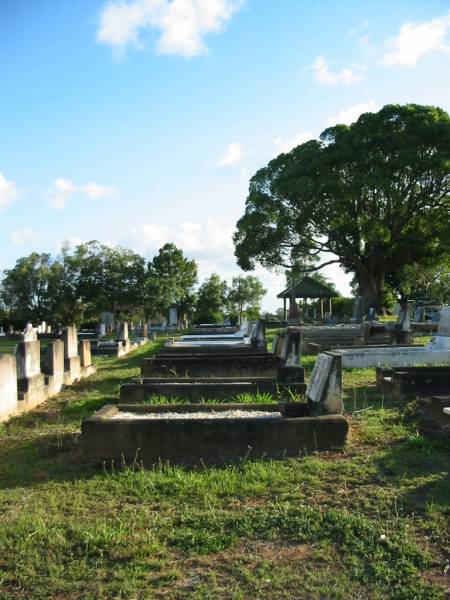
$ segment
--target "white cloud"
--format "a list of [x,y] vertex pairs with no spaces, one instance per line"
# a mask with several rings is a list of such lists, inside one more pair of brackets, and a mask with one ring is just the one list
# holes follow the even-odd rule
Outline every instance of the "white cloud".
[[311,69],[313,73],[314,80],[321,84],[330,85],[335,85],[341,83],[347,85],[351,85],[363,79],[362,75],[354,70],[349,68],[343,68],[338,72],[335,73],[331,71],[324,56],[318,56],[316,59]]
[[371,98],[368,101],[358,104],[352,106],[342,110],[335,116],[330,117],[327,121],[327,126],[332,126],[338,124],[345,124],[349,125],[356,121],[361,114],[368,112],[375,112],[378,108],[375,102]]
[[14,182],[7,180],[1,172],[0,174],[0,211],[4,209],[10,203],[17,199],[18,195],[18,191]]
[[107,197],[118,197],[118,189],[112,186],[105,186],[92,182],[84,185],[81,188],[82,193],[87,197],[91,199],[101,199]]
[[229,144],[229,145],[222,156],[218,159],[217,166],[222,168],[231,166],[235,164],[242,158],[243,154],[243,148],[239,143],[233,142]]
[[281,137],[274,139],[274,145],[275,149],[274,154],[277,155],[281,153],[287,153],[295,147],[317,137],[315,135],[307,131],[303,131],[298,133],[292,137],[287,139]]
[[64,208],[69,198],[76,193],[76,188],[74,184],[69,180],[63,178],[59,178],[54,181],[52,189],[50,193],[50,202],[53,207],[57,209],[61,209]]
[[119,53],[124,51],[129,44],[139,48],[142,44],[139,35],[143,29],[157,29],[160,33],[157,43],[157,50],[163,54],[174,54],[188,58],[208,52],[203,40],[205,35],[221,31],[236,11],[240,9],[244,0],[136,0],[129,2],[125,2],[118,0],[111,0],[104,5],[100,15],[100,23],[97,33],[97,41],[111,45]]
[[407,23],[401,27],[398,36],[389,40],[387,44],[391,50],[381,58],[381,63],[388,66],[399,65],[412,67],[425,55],[434,52],[441,52],[450,53],[450,46],[445,44],[445,40],[450,26],[450,12],[447,15],[433,19],[429,21],[418,24],[412,23]]
[[155,251],[167,242],[171,242],[175,244],[187,253],[195,253],[210,257],[233,258],[233,250],[232,235],[235,228],[231,225],[210,220],[203,222],[182,222],[175,227],[168,227],[152,223],[142,224],[132,230],[130,236],[131,245],[139,252]]
[[46,193],[50,198],[50,204],[55,208],[60,210],[64,208],[71,197],[75,195],[80,195],[93,200],[108,197],[117,197],[119,194],[119,190],[115,187],[101,185],[93,182],[79,186],[78,186],[68,179],[63,178],[59,178],[54,181],[51,189]]
[[20,245],[25,244],[36,241],[40,239],[40,237],[38,233],[29,228],[23,228],[12,231],[9,237],[10,242],[15,245]]

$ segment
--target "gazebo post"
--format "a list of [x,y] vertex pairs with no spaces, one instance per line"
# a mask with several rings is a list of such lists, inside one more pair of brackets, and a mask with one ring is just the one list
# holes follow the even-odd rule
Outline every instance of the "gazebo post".
[[286,301],[286,297],[283,297],[283,321],[287,321],[287,312]]
[[320,298],[320,316],[322,320],[324,317],[324,313],[323,298]]
[[329,311],[331,317],[332,314],[332,300],[330,296],[329,298]]

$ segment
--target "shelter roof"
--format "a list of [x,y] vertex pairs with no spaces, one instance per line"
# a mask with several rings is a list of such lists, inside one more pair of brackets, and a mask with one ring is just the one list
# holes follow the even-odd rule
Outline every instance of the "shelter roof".
[[[306,276],[294,285],[294,290],[295,298],[329,298],[338,296],[338,293],[333,290],[328,286],[315,280],[310,277]],[[291,298],[291,286],[290,286],[278,294],[276,298]]]

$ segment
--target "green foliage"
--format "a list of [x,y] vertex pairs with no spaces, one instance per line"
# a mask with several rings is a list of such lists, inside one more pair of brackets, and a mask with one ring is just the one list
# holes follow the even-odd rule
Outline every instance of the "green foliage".
[[197,281],[197,266],[194,260],[189,260],[185,258],[182,251],[173,244],[167,243],[160,249],[158,254],[148,264],[148,269],[146,285],[146,294],[145,301],[147,316],[155,316],[166,313],[171,306],[177,306],[180,312],[192,313],[195,298],[193,288]]
[[289,269],[300,260],[307,263],[320,253],[327,252],[348,272],[354,273],[366,307],[381,305],[384,285],[387,280],[395,290],[401,290],[403,268],[409,265],[429,265],[440,261],[448,253],[450,245],[450,118],[441,108],[412,105],[387,105],[377,113],[365,113],[351,126],[338,125],[324,131],[318,140],[312,140],[274,159],[251,178],[245,213],[238,223],[234,241],[239,265],[247,271],[259,263],[266,267],[283,266]]
[[242,319],[242,314],[247,306],[247,318],[249,309],[252,312],[259,311],[259,308],[262,298],[267,292],[258,278],[250,275],[245,277],[235,277],[233,278],[231,287],[228,293],[227,302],[234,312],[238,313],[240,322]]
[[354,304],[355,300],[351,297],[338,296],[332,300],[332,308],[333,316],[344,318],[342,317],[351,317],[353,313]]
[[18,259],[13,269],[5,271],[1,286],[0,296],[4,313],[22,326],[25,321],[31,319],[35,321],[46,320],[54,324],[80,323],[88,320],[96,321],[101,311],[112,311],[120,315],[142,314],[144,310],[150,317],[165,312],[174,304],[183,312],[192,312],[196,299],[193,288],[197,280],[196,262],[187,260],[181,251],[172,244],[166,244],[146,267],[144,257],[128,249],[107,246],[96,241],[91,241],[77,246],[72,250],[67,246],[63,246],[60,256],[53,258],[48,254],[34,254]]
[[212,274],[209,279],[205,280],[198,290],[198,297],[195,318],[195,323],[218,323],[223,321],[223,314],[226,309],[228,288],[226,281],[222,281],[218,274]]

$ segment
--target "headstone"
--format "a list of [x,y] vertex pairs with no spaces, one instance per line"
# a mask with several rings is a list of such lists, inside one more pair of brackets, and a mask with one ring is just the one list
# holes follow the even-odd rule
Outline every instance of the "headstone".
[[81,340],[79,343],[79,352],[81,367],[87,367],[91,366],[92,362],[91,357],[91,345],[90,340]]
[[177,308],[173,307],[174,308],[170,308],[169,313],[169,326],[174,327],[176,327],[178,318],[177,317]]
[[419,322],[424,322],[425,320],[425,307],[423,306],[419,306],[415,308],[414,313],[414,321]]
[[318,355],[306,393],[308,400],[318,413],[335,414],[341,414],[343,409],[342,398],[342,357],[335,353],[329,353],[322,353]]
[[151,334],[151,341],[154,342],[155,342],[157,338],[157,334],[156,331],[152,331]]
[[358,323],[362,322],[364,313],[363,306],[363,297],[361,296],[357,296],[354,303],[353,314],[351,320],[352,323]]
[[100,322],[106,324],[107,326],[109,325],[113,326],[115,321],[114,317],[114,314],[110,312],[106,311],[104,311],[100,313]]
[[47,325],[46,329],[46,333],[49,334],[53,333],[52,332],[52,328],[51,325]]
[[257,321],[256,326],[251,335],[251,342],[252,346],[260,348],[266,348],[267,344],[265,334],[265,323],[262,319]]
[[438,328],[437,335],[440,336],[450,337],[450,306],[446,306],[442,308],[440,314],[440,318]]
[[4,331],[3,326],[0,326],[0,337],[5,337],[6,335]]
[[10,354],[0,355],[0,421],[3,421],[9,418],[15,411],[17,407],[18,398],[17,375],[16,358]]
[[47,348],[45,358],[45,372],[47,375],[62,376],[64,375],[64,345],[63,341],[59,340],[49,341]]
[[14,335],[14,327],[11,323],[8,327],[8,335]]
[[37,339],[33,341],[27,341],[19,342],[16,347],[17,375],[19,379],[25,379],[30,378],[40,373],[40,343]]
[[45,334],[46,332],[47,326],[46,321],[42,321],[40,325],[41,330],[40,333]]
[[31,323],[27,323],[26,327],[23,333],[23,340],[24,342],[28,342],[37,341],[37,334]]
[[117,341],[124,342],[125,342],[129,339],[128,326],[128,322],[124,322],[120,323],[120,326],[118,334]]
[[78,340],[77,329],[75,325],[64,327],[62,335],[64,343],[64,355],[65,359],[73,358],[78,356]]
[[369,308],[367,313],[367,317],[369,321],[376,320],[376,309],[372,307],[370,308]]
[[64,360],[64,343],[60,340],[49,341],[46,351],[44,370],[46,382],[48,386],[48,394],[50,397],[60,392],[64,386],[65,369]]
[[146,323],[144,323],[141,328],[141,337],[146,338],[148,337],[148,327]]
[[99,333],[100,337],[102,337],[106,336],[106,324],[102,322],[99,325]]

